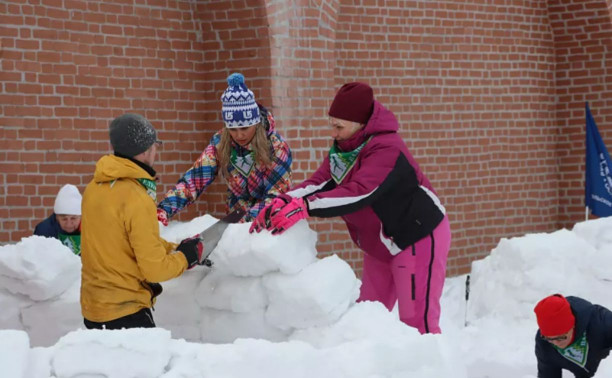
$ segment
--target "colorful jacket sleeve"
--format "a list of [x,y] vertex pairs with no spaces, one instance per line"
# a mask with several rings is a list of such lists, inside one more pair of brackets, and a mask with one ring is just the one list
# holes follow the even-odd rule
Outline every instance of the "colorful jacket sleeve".
[[[306,196],[310,216],[327,217],[341,216],[355,211],[369,205],[382,193],[393,185],[400,185],[396,181],[399,176],[393,174],[398,163],[400,151],[383,143],[378,143],[373,139],[369,148],[363,150],[358,162],[359,166],[353,167],[354,171],[349,179],[337,185],[330,179],[326,182],[322,181],[329,176],[329,159],[325,160],[324,165],[313,177],[317,177],[317,181],[313,181],[303,189],[310,188],[311,193]],[[411,183],[407,182],[401,185],[419,185],[415,182]],[[292,196],[295,191],[290,192]]]
[[158,208],[164,210],[170,218],[187,206],[194,202],[214,180],[217,174],[217,151],[216,147],[220,138],[220,133],[216,133],[213,137],[210,143],[195,162],[191,168],[180,178],[175,186],[166,193],[164,199],[158,204]]
[[290,148],[284,139],[278,133],[274,132],[270,135],[270,139],[274,153],[272,159],[272,165],[271,169],[266,170],[266,175],[262,177],[264,188],[264,197],[249,208],[248,214],[244,218],[245,221],[250,221],[256,217],[263,208],[277,196],[288,191],[291,185],[291,171],[292,157]]

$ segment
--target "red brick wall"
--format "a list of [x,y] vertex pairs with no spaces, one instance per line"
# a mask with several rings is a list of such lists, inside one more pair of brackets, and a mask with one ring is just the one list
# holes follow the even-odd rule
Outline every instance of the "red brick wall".
[[496,1],[491,6],[478,1],[401,2],[402,6],[390,7],[386,1],[370,1],[355,5],[349,1],[343,1],[336,36],[337,51],[336,84],[354,80],[368,81],[374,88],[378,99],[395,113],[402,127],[401,132],[413,154],[432,182],[448,211],[452,226],[453,240],[448,272],[452,274],[468,269],[471,260],[485,256],[501,237],[555,229],[558,210],[555,113],[554,54],[546,4],[538,1]]
[[[268,6],[268,18],[270,25],[272,61],[273,110],[281,127],[283,135],[289,140],[293,155],[293,180],[296,184],[301,182],[316,170],[330,147],[331,140],[328,130],[327,110],[335,92],[334,72],[336,63],[335,58],[335,37],[339,3],[335,1],[321,1],[315,2],[302,0],[291,2],[271,2]],[[356,271],[360,273],[362,256],[349,237],[344,222],[339,219],[324,220],[311,218],[310,224],[318,233],[318,243],[317,248],[321,256],[337,253],[344,259],[351,262]]]
[[[209,142],[213,134],[223,127],[220,98],[227,85],[226,79],[233,71],[245,74],[247,86],[255,93],[256,100],[271,108],[269,31],[266,26],[266,9],[263,1],[217,1],[185,1],[184,4],[191,4],[195,38],[198,43],[193,49],[203,51],[197,73],[193,78],[197,80],[195,90],[191,96],[192,104],[199,112],[185,122],[198,125],[194,133],[179,135],[180,146],[164,146],[165,153],[160,160],[162,189],[158,190],[158,197],[161,198],[164,192],[171,188],[199,156]],[[182,211],[175,219],[186,221],[196,216],[210,212],[217,217],[226,213],[226,185],[218,178],[206,191],[195,204]],[[167,133],[165,138],[172,139],[176,138],[175,133]],[[185,142],[196,140],[195,148]]]
[[[275,112],[280,132],[288,138],[294,154],[294,180],[299,183],[315,170],[330,145],[326,112],[336,89],[346,81],[359,80],[370,82],[378,99],[395,113],[402,126],[401,135],[433,183],[450,215],[454,238],[449,264],[449,274],[467,271],[471,260],[485,256],[501,237],[548,231],[583,219],[582,192],[584,101],[588,99],[605,140],[612,146],[612,105],[609,98],[606,50],[609,44],[610,13],[606,1],[440,1],[436,2],[368,0],[355,5],[350,1],[186,1],[160,0],[134,1],[8,0],[0,4],[0,242],[13,242],[30,234],[35,224],[50,212],[56,192],[65,182],[84,187],[93,174],[93,163],[110,149],[107,130],[109,120],[125,111],[140,112],[153,122],[165,142],[157,168],[162,180],[159,194],[170,187],[197,157],[215,131],[222,127],[219,99],[228,73],[242,71],[258,100]],[[323,253],[339,252],[360,271],[360,254],[348,237],[342,221],[313,221],[319,233],[319,250]],[[207,211],[219,216],[224,210],[225,185],[216,182],[198,203],[179,217],[182,221]]]
[[612,74],[609,68],[612,64],[609,52],[612,47],[612,29],[610,9],[611,1],[557,1],[549,1],[550,24],[555,37],[554,42],[556,61],[556,93],[558,100],[556,106],[556,124],[559,131],[558,149],[560,174],[559,197],[559,226],[571,227],[575,222],[585,220],[584,201],[585,102],[589,102],[592,114],[609,151],[612,151]]
[[[204,2],[151,0],[142,5],[133,1],[73,1],[49,0],[24,2],[19,0],[0,3],[1,72],[0,191],[0,242],[15,241],[30,234],[35,224],[50,213],[57,190],[65,183],[77,184],[82,190],[91,179],[96,159],[110,151],[108,139],[108,122],[125,111],[141,113],[154,124],[165,144],[155,166],[161,178],[160,194],[171,186],[199,155],[215,131],[222,127],[219,96],[227,86],[224,79],[233,71],[243,71],[262,102],[269,102],[269,52],[264,7],[251,1],[210,1]],[[224,210],[224,188],[222,184],[214,184],[204,199],[179,217],[186,220],[209,209],[219,216]]]

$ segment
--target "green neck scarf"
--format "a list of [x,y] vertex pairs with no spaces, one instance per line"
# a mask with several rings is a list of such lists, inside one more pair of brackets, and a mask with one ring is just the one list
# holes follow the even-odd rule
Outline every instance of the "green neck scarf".
[[589,346],[586,337],[586,332],[584,332],[582,336],[576,340],[572,344],[565,348],[559,348],[553,344],[553,346],[563,357],[576,364],[583,368],[585,367],[587,361]]
[[144,178],[138,178],[137,180],[146,190],[148,195],[152,198],[154,202],[157,200],[156,193],[156,182],[152,180]]
[[253,168],[255,159],[254,158],[254,152],[250,150],[247,154],[240,156],[235,148],[232,148],[230,158],[231,163],[243,176],[248,177]]
[[355,149],[348,152],[343,152],[339,150],[336,143],[334,143],[329,152],[329,159],[331,176],[337,184],[340,184],[354,165],[360,152],[369,141],[372,138],[370,137]]
[[75,255],[80,256],[81,252],[81,235],[72,235],[61,233],[58,234],[58,235],[60,242],[66,246],[71,249],[71,250]]

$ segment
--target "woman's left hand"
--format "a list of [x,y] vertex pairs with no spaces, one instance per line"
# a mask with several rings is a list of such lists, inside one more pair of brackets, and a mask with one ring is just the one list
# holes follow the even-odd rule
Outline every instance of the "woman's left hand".
[[257,232],[258,233],[264,229],[271,230],[271,217],[277,213],[286,205],[292,201],[292,197],[286,194],[281,194],[273,199],[271,202],[262,209],[254,220],[249,230],[249,233]]
[[308,211],[306,203],[303,198],[292,198],[291,202],[282,207],[282,208],[270,217],[271,227],[267,229],[272,229],[272,235],[281,234],[290,228],[299,221],[308,217]]

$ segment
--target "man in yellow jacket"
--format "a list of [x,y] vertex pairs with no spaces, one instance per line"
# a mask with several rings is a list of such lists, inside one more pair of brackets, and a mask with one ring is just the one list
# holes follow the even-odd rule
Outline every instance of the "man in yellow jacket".
[[113,120],[110,125],[110,140],[115,155],[105,155],[97,162],[93,180],[88,184],[83,195],[82,208],[82,266],[81,305],[85,326],[90,329],[115,329],[141,327],[155,327],[151,311],[156,295],[161,292],[161,285],[156,283],[180,276],[186,270],[201,262],[203,246],[199,238],[186,239],[178,246],[160,238],[156,209],[156,191],[155,172],[152,167],[155,160],[158,145],[157,134],[150,122],[140,115],[127,113]]

